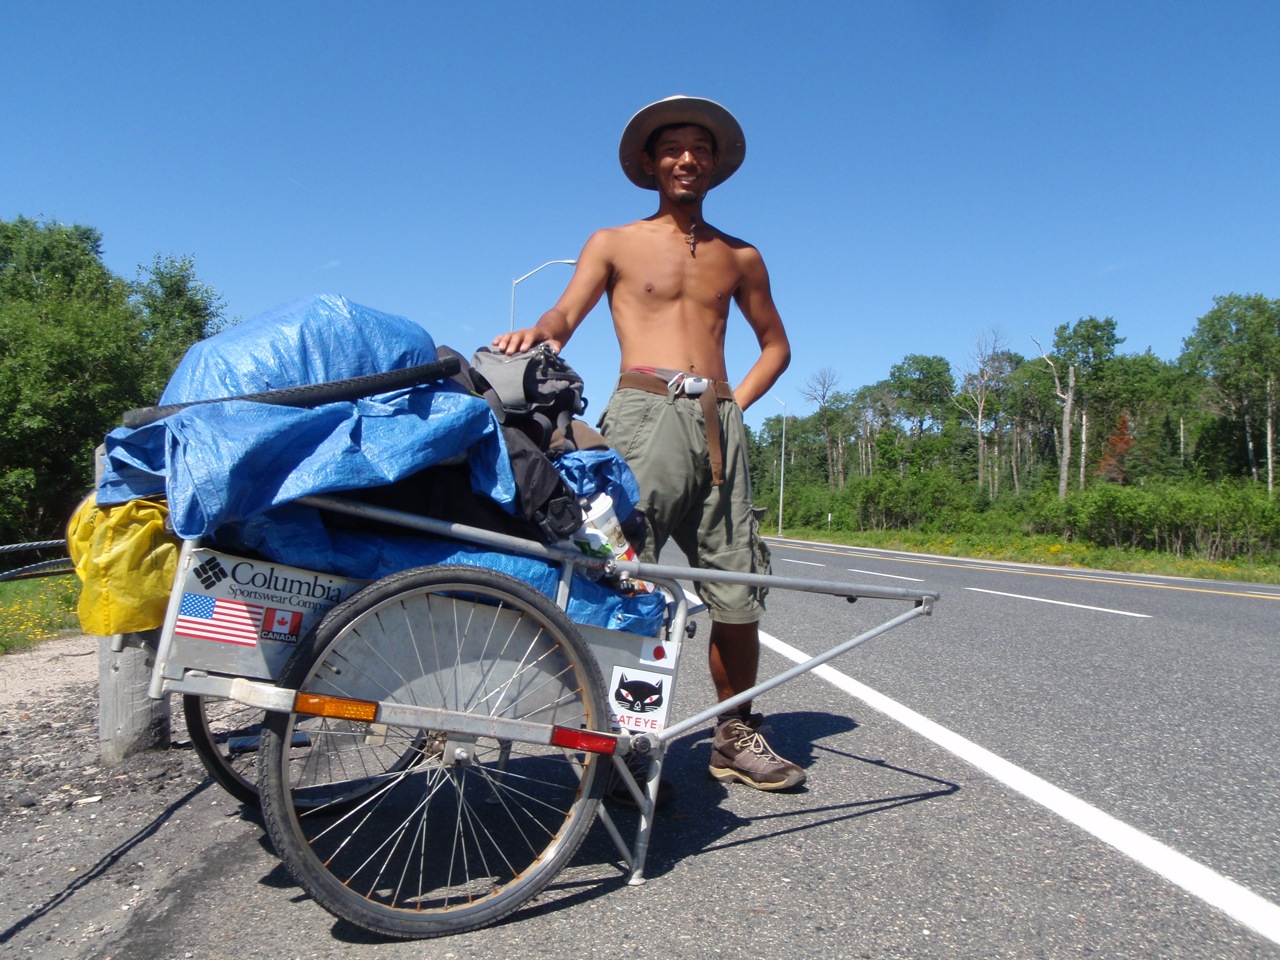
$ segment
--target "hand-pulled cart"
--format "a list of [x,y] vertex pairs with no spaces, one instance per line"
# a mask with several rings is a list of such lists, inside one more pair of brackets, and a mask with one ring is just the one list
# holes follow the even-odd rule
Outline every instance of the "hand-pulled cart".
[[[192,738],[214,776],[242,800],[259,800],[274,847],[298,882],[325,908],[363,929],[397,937],[429,937],[483,927],[519,908],[545,886],[570,859],[596,819],[607,829],[634,883],[642,882],[665,750],[675,737],[931,610],[938,595],[930,591],[699,570],[696,579],[906,603],[906,610],[725,702],[673,723],[668,716],[686,641],[692,633],[685,567],[625,562],[332,495],[310,495],[298,503],[370,527],[381,525],[541,561],[559,573],[552,590],[538,590],[520,578],[482,566],[454,563],[414,567],[368,582],[228,552],[197,539],[185,539],[155,659],[150,696],[184,695]],[[660,626],[646,635],[577,622],[566,613],[575,570],[595,578],[624,576],[650,583],[666,598]],[[624,783],[638,806],[637,828],[629,841],[601,798],[612,775]],[[634,755],[651,758],[646,782],[637,783],[626,761]],[[376,376],[362,379],[356,396],[374,392],[386,384]],[[329,384],[286,391],[307,396],[315,388],[335,397]]]
[[[557,562],[567,578],[575,566],[623,573],[656,584],[669,597],[669,614],[660,635],[648,637],[573,623],[556,603],[516,578],[483,568],[457,565],[413,569],[369,583],[323,613],[327,600],[357,586],[340,578],[217,553],[187,541],[154,666],[151,696],[185,693],[204,711],[221,701],[267,712],[260,743],[196,737],[219,780],[246,783],[237,757],[257,756],[260,799],[272,842],[293,875],[324,908],[362,928],[398,937],[429,937],[487,925],[517,908],[544,887],[572,856],[595,818],[605,825],[636,884],[642,879],[665,747],[692,728],[932,609],[935,592],[779,577],[699,571],[697,577],[844,597],[906,601],[910,608],[729,700],[670,724],[664,710],[628,710],[611,696],[619,679],[661,690],[663,705],[671,703],[687,630],[689,605],[678,580],[691,572],[685,567],[605,561],[531,541],[332,497],[312,497],[312,506]],[[314,628],[298,643],[306,619],[284,605],[271,609],[278,630],[245,624],[243,613],[229,597],[311,594]],[[635,837],[628,843],[600,800],[610,771],[630,787],[640,811]],[[637,784],[624,760],[630,753],[652,757],[648,783]]]

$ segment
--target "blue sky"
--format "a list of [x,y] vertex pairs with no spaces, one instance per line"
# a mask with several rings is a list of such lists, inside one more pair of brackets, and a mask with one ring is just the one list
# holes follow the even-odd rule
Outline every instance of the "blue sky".
[[[637,5],[614,3],[8,3],[0,9],[5,55],[0,60],[0,219],[23,215],[91,225],[102,231],[107,265],[129,278],[156,254],[189,255],[235,317],[249,317],[297,297],[326,291],[422,322],[437,340],[467,354],[509,326],[512,279],[549,260],[575,257],[592,230],[650,215],[655,197],[630,185],[617,166],[617,138],[633,111],[674,92],[709,97],[730,107],[747,132],[747,162],[705,205],[709,222],[760,247],[794,348],[791,369],[746,418],[808,413],[804,381],[828,367],[847,391],[879,380],[908,353],[941,354],[962,372],[979,337],[996,329],[1011,348],[1028,355],[1060,325],[1090,315],[1115,317],[1125,352],[1148,349],[1170,360],[1217,294],[1280,294],[1280,62],[1280,4],[1273,2],[929,2]],[[603,303],[566,349],[598,412],[612,387],[618,356]],[[555,264],[518,285],[517,325],[531,324],[559,295],[571,268]],[[735,312],[729,336],[730,377],[741,377],[754,358],[751,333]]]

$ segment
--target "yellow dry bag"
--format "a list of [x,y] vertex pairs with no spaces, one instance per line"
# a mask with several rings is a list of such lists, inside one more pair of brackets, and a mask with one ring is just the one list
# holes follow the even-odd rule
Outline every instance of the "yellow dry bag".
[[92,495],[82,502],[69,522],[67,535],[68,551],[83,585],[77,610],[83,631],[90,634],[109,635],[138,632],[162,627],[177,566],[180,545],[178,539],[166,529],[167,505],[163,500],[138,499],[110,507],[98,507]]

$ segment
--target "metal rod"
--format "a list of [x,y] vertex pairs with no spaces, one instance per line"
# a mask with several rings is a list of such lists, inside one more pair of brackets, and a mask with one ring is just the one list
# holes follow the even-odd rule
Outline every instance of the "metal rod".
[[633,868],[634,864],[633,852],[621,835],[611,815],[604,805],[600,804],[597,809],[597,817],[604,826],[629,871]]
[[570,549],[544,545],[531,540],[464,525],[328,496],[306,496],[296,502],[319,508],[394,524],[444,537],[477,543],[557,563],[569,562],[578,567],[597,572],[623,572],[642,580],[670,579],[742,584],[848,597],[912,601],[924,604],[926,614],[938,597],[937,592],[863,584],[844,584],[825,581],[767,575],[705,570],[683,566],[602,560]]
[[802,663],[795,666],[732,697],[720,702],[681,722],[664,729],[656,738],[663,743],[671,741],[723,712],[748,701],[824,664],[835,657],[869,640],[879,636],[917,617],[925,615],[923,605],[903,613]]
[[779,465],[780,469],[778,520],[777,533],[780,538],[782,534],[783,524],[783,512],[785,481],[786,442],[786,403],[770,392],[769,396],[781,405],[783,410],[782,417],[781,444]]

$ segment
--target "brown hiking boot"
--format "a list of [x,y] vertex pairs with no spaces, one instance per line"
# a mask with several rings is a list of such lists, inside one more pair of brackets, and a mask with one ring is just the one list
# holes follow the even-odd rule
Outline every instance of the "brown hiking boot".
[[794,788],[805,782],[806,772],[797,765],[780,757],[774,752],[758,729],[763,718],[758,713],[746,717],[735,717],[721,722],[715,729],[709,772],[715,778],[725,782],[740,781],[757,789],[773,791]]

